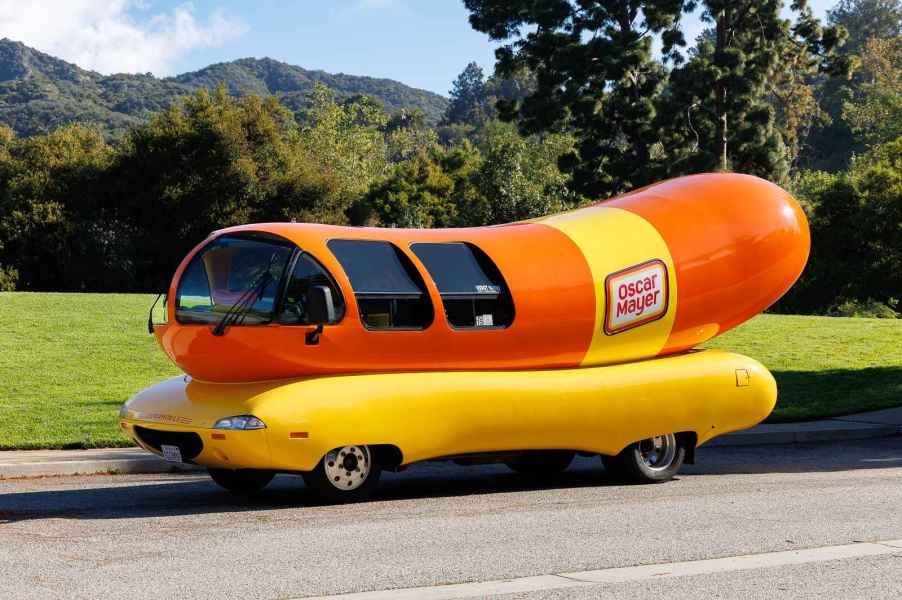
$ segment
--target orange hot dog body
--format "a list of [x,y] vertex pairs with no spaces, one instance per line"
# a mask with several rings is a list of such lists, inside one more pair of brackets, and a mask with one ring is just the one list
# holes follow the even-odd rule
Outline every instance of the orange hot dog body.
[[[732,174],[708,174],[672,179],[605,202],[559,215],[501,226],[434,230],[361,228],[285,223],[243,225],[216,232],[191,252],[175,272],[168,294],[173,299],[189,260],[216,236],[258,230],[283,237],[315,257],[334,276],[347,307],[341,322],[326,326],[319,345],[305,345],[304,336],[313,327],[277,324],[230,327],[224,337],[213,336],[211,325],[178,323],[173,302],[169,303],[168,323],[153,328],[164,350],[185,372],[202,381],[245,382],[334,373],[463,370],[515,370],[567,368],[633,361],[686,350],[749,319],[779,299],[798,278],[806,262],[810,244],[807,220],[796,201],[779,187],[755,177]],[[421,274],[436,317],[427,328],[415,331],[370,330],[362,324],[350,281],[326,243],[332,239],[382,240],[393,244],[408,257]],[[467,242],[480,248],[496,264],[512,294],[516,314],[510,327],[462,330],[449,327],[438,289],[410,246],[419,242]]]

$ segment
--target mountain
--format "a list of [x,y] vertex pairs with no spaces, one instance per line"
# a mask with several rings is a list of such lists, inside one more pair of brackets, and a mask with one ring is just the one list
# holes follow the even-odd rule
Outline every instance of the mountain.
[[0,40],[0,122],[8,125],[22,137],[47,132],[61,125],[77,121],[96,124],[114,136],[147,119],[152,113],[166,108],[177,98],[202,87],[213,89],[223,83],[232,94],[275,95],[294,111],[304,107],[306,93],[317,82],[321,82],[342,97],[364,94],[380,100],[390,112],[405,108],[420,108],[432,124],[439,120],[449,102],[442,95],[410,87],[394,80],[308,70],[267,58],[260,59],[248,58],[211,65],[203,69],[168,78],[158,78],[150,74],[116,74],[107,76],[84,69],[6,38]]

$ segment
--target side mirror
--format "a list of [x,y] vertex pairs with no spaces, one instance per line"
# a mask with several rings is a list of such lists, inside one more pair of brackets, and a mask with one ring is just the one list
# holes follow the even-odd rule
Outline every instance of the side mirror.
[[311,286],[308,290],[306,296],[305,310],[307,319],[309,323],[317,325],[315,330],[306,334],[306,343],[309,345],[315,345],[319,343],[319,338],[323,331],[324,324],[335,321],[336,312],[330,288],[326,286]]
[[[167,292],[164,291],[158,294],[149,311],[147,323],[147,329],[149,334],[154,334],[154,324],[162,324],[166,322],[167,314]],[[161,298],[163,299],[161,311],[159,320],[155,318],[155,310]]]

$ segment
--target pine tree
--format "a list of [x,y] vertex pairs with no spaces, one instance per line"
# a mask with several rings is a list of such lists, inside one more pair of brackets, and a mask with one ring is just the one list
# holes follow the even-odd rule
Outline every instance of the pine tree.
[[665,150],[673,156],[668,162],[672,173],[731,170],[755,174],[779,182],[786,182],[789,170],[789,154],[773,108],[767,100],[775,81],[780,81],[789,64],[802,64],[799,68],[837,75],[847,72],[848,62],[836,57],[835,50],[843,41],[842,29],[821,27],[803,0],[794,0],[790,6],[796,15],[795,25],[781,18],[782,0],[705,0],[702,19],[712,27],[699,41],[689,61],[672,72],[664,113],[670,120],[663,124]]
[[652,57],[652,38],[657,33],[662,37],[664,58],[677,58],[675,48],[685,42],[678,26],[681,13],[695,5],[692,0],[621,0],[616,2],[564,0],[537,2],[530,0],[465,0],[472,27],[505,44],[496,51],[496,75],[506,78],[528,68],[535,76],[535,90],[524,98],[501,106],[501,117],[517,121],[524,134],[569,129],[578,137],[577,149],[562,160],[562,167],[571,172],[576,191],[592,198],[619,192],[653,181],[659,174],[653,155],[657,137],[655,100],[667,78],[664,67]]
[[460,124],[478,126],[484,123],[490,116],[485,77],[482,69],[476,62],[470,62],[455,80],[450,91],[451,101],[440,124],[445,125]]

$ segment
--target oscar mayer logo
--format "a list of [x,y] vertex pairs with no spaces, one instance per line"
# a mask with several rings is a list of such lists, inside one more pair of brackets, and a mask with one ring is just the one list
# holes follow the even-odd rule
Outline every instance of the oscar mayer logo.
[[606,291],[606,313],[603,331],[608,335],[613,335],[658,319],[666,314],[669,301],[669,287],[666,264],[661,260],[655,259],[608,275],[605,281]]

